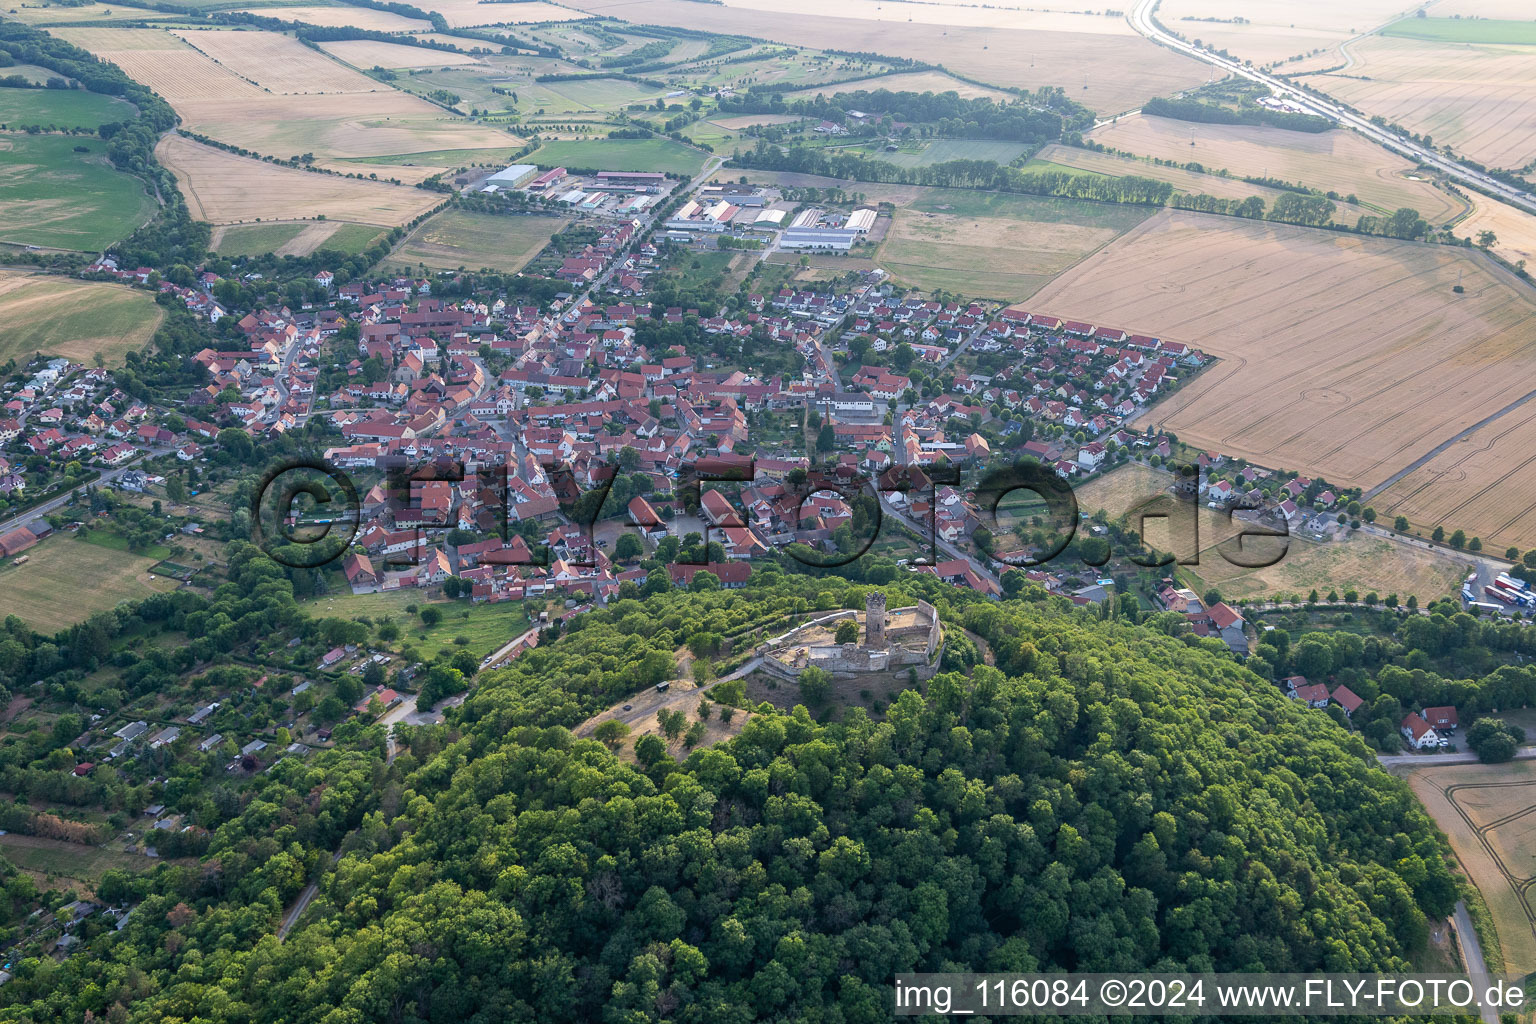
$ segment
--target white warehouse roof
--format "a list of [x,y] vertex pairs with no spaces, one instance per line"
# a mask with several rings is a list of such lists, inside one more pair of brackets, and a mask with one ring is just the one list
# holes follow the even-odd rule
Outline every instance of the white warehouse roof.
[[776,225],[782,224],[783,220],[786,215],[786,211],[782,210],[763,210],[756,216],[755,223],[771,223]]
[[490,176],[487,180],[490,183],[513,186],[528,178],[537,174],[538,170],[535,165],[523,164],[513,164]]

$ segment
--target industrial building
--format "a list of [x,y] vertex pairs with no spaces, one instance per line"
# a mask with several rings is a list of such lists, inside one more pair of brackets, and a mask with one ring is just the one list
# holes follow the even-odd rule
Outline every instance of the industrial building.
[[782,225],[784,219],[787,211],[781,210],[763,210],[757,214],[754,224],[767,224],[775,226]]
[[538,169],[535,165],[521,164],[514,164],[489,176],[486,181],[486,185],[493,185],[503,188],[514,188],[538,174]]
[[791,228],[814,228],[820,220],[821,215],[821,211],[812,209],[803,211],[795,217],[791,223]]
[[854,211],[849,217],[845,225],[847,229],[855,231],[861,234],[867,234],[875,223],[878,215],[876,209],[861,208]]
[[564,167],[552,169],[541,174],[526,185],[528,191],[545,191],[553,188],[562,182],[567,176],[567,172]]
[[849,251],[860,232],[842,228],[793,227],[783,230],[780,241],[781,248],[795,250],[818,250]]

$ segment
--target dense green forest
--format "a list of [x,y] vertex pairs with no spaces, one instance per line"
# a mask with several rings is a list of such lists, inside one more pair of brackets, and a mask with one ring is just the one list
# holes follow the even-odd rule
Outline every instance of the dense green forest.
[[[199,813],[207,838],[196,857],[138,876],[109,871],[102,892],[138,907],[120,930],[102,929],[68,960],[22,959],[0,994],[2,1019],[146,1021],[886,1021],[893,973],[909,970],[1401,970],[1427,940],[1426,915],[1445,916],[1457,895],[1438,834],[1403,785],[1376,767],[1364,744],[1327,717],[1297,706],[1210,641],[1120,619],[1118,608],[1082,611],[1029,585],[1001,604],[914,574],[884,587],[894,607],[924,596],[938,606],[955,647],[937,678],[901,693],[881,715],[824,703],[783,713],[761,704],[734,739],[676,761],[644,748],[638,764],[568,731],[596,710],[673,674],[678,647],[744,646],[804,612],[862,605],[867,588],[835,577],[805,578],[766,565],[745,590],[692,593],[637,587],[479,684],[445,725],[403,730],[407,751],[388,763],[379,726],[350,731],[346,749],[280,761],[246,788],[213,794]],[[236,546],[231,581],[208,606],[157,599],[153,623],[201,638],[182,657],[212,659],[250,630],[302,628],[287,575],[248,546]],[[277,921],[311,877],[321,888],[304,921],[279,943]],[[94,651],[107,657],[115,638],[93,635]],[[745,704],[738,685],[716,699]]]

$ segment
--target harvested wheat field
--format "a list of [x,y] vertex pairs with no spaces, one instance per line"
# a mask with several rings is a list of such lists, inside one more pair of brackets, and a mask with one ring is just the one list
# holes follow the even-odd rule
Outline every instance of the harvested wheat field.
[[[1123,16],[1030,9],[1018,7],[937,2],[914,3],[892,6],[880,0],[840,0],[835,6],[838,16],[892,25],[924,24],[948,27],[969,27],[1018,30],[1033,32],[1066,32],[1097,35],[1135,35],[1134,31]],[[764,12],[787,18],[823,15],[829,6],[819,0],[725,0],[725,7],[734,10]]]
[[1418,176],[1413,163],[1373,145],[1353,132],[1337,130],[1314,134],[1259,126],[1200,124],[1137,114],[1088,133],[1095,142],[1139,156],[1155,157],[1180,163],[1195,162],[1214,170],[1224,169],[1237,177],[1271,177],[1345,195],[1354,194],[1362,204],[1384,213],[1406,206],[1416,209],[1431,223],[1441,224],[1465,210],[1459,201]]
[[[436,151],[486,149],[504,152],[523,143],[517,136],[459,118],[422,99],[385,86],[282,35],[268,32],[187,32],[187,36],[211,52],[227,53],[237,67],[268,84],[269,92],[166,31],[82,28],[65,30],[70,40],[119,65],[131,76],[156,90],[172,104],[188,129],[254,153],[289,158],[310,152],[318,165],[346,173],[369,169],[341,162],[347,158],[387,157]],[[381,169],[379,174],[413,183],[449,167],[424,165]],[[290,75],[276,75],[238,55],[247,47],[290,69]],[[328,93],[343,84],[358,91]]]
[[[1221,359],[1148,414],[1152,421],[1194,446],[1243,457],[1261,466],[1306,472],[1340,486],[1376,487],[1438,445],[1530,390],[1536,364],[1536,305],[1512,277],[1468,253],[1427,244],[1401,242],[1165,210],[1053,282],[1028,300],[1030,308],[1188,343]],[[1466,294],[1451,293],[1459,279]]]
[[280,8],[256,7],[244,9],[249,13],[322,27],[350,27],[367,30],[390,32],[423,31],[430,29],[430,22],[362,7],[348,5],[344,6],[284,6]]
[[1460,237],[1476,240],[1483,231],[1493,231],[1497,239],[1490,249],[1511,262],[1525,260],[1531,268],[1536,268],[1536,216],[1502,202],[1498,202],[1474,193],[1468,193],[1473,212],[1455,224],[1455,233]]
[[195,218],[217,224],[324,217],[333,220],[385,226],[402,225],[441,201],[441,195],[409,187],[298,170],[238,156],[173,134],[163,139],[156,148],[157,158],[174,173]]
[[86,364],[99,353],[109,365],[118,365],[127,353],[145,347],[165,316],[149,293],[113,283],[89,282],[63,277],[0,269],[0,360],[26,360],[38,353],[61,356]]
[[[1418,7],[1403,0],[1354,0],[1346,5],[1328,0],[1163,0],[1157,12],[1159,20],[1170,29],[1261,65],[1324,49],[1327,65],[1340,64],[1339,45],[1350,38],[1369,31]],[[1233,18],[1244,18],[1246,23],[1232,23]],[[1223,21],[1203,21],[1207,18],[1227,19]]]
[[371,40],[333,41],[321,44],[324,50],[340,60],[359,68],[370,68],[377,66],[391,69],[460,66],[479,63],[478,59],[469,55],[421,47]]
[[[1388,517],[1405,516],[1422,532],[1431,532],[1435,526],[1444,526],[1448,534],[1462,528],[1469,537],[1479,537],[1488,550],[1502,550],[1511,545],[1525,549],[1536,545],[1536,400],[1509,411],[1468,434],[1394,482],[1373,499],[1379,513]],[[1492,415],[1501,408],[1491,402],[1485,414]],[[1523,384],[1528,390],[1536,387],[1536,380]]]
[[[1532,879],[1536,877],[1536,852],[1531,829],[1536,823],[1536,803],[1536,762],[1519,761],[1495,765],[1469,764],[1419,767],[1411,764],[1398,769],[1448,839],[1459,864],[1481,893],[1491,913],[1503,955],[1503,969],[1522,972],[1536,962],[1536,910],[1532,904]],[[1489,966],[1496,971],[1501,967],[1495,963]]]
[[431,0],[425,4],[425,9],[442,14],[451,28],[465,28],[499,24],[511,24],[574,20],[588,17],[581,11],[536,0],[491,3],[478,0]]
[[1380,115],[1492,167],[1519,168],[1536,158],[1536,47],[1445,43],[1373,36],[1349,47],[1357,63],[1341,74],[1311,76],[1302,80],[1308,85],[1329,93],[1371,115]]
[[[761,10],[679,0],[573,0],[572,7],[633,22],[733,33],[814,48],[836,45],[842,51],[879,53],[939,64],[987,84],[1034,89],[1043,86],[1063,86],[1070,97],[1104,114],[1135,108],[1151,96],[1171,94],[1207,81],[1205,66],[1123,31],[1121,18],[1048,15],[1050,19],[1072,18],[1077,27],[1070,31],[960,26],[900,21],[880,21],[843,15],[843,4],[832,8],[800,0],[797,11]],[[918,17],[925,5],[901,4],[900,13]],[[978,8],[984,14],[1007,18],[1018,12]],[[955,8],[935,8],[942,18]],[[831,9],[839,12],[839,17],[815,13]]]
[[268,91],[284,95],[369,92],[382,88],[379,83],[284,34],[261,31],[196,30],[176,30],[173,34],[224,68]]

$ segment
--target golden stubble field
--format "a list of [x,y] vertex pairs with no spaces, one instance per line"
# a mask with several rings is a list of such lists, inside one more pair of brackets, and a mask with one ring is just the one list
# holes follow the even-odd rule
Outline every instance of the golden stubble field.
[[431,22],[387,12],[349,5],[341,6],[284,6],[277,10],[269,7],[254,7],[244,9],[249,13],[323,27],[350,27],[368,30],[391,32],[424,31],[431,29]]
[[[805,0],[782,3],[772,10],[675,0],[573,0],[572,6],[593,14],[610,16],[640,24],[654,24],[740,34],[812,48],[836,47],[840,51],[878,53],[936,63],[986,83],[1034,89],[1043,86],[1064,87],[1072,98],[1103,114],[1132,109],[1154,95],[1167,95],[1206,82],[1206,67],[1125,31],[1121,18],[1048,13],[1035,29],[988,27],[1014,19],[1017,10],[977,8],[988,17],[987,26],[953,26],[916,21],[925,8],[916,4],[884,5],[889,21],[846,15],[844,5],[830,6]],[[914,21],[897,20],[897,11],[913,16]],[[935,8],[946,18],[952,8]]]
[[1406,206],[1416,209],[1431,223],[1440,224],[1464,211],[1465,205],[1417,173],[1414,164],[1370,143],[1352,132],[1336,130],[1320,133],[1297,132],[1261,126],[1197,124],[1159,117],[1138,115],[1124,118],[1088,133],[1092,141],[1136,155],[1185,163],[1195,162],[1213,170],[1224,169],[1239,177],[1272,177],[1344,195],[1355,194],[1362,204],[1387,212]]
[[1339,73],[1306,77],[1304,83],[1328,93],[1371,115],[1381,115],[1417,133],[1430,134],[1439,145],[1449,143],[1455,150],[1492,167],[1520,168],[1536,157],[1536,46],[1443,43],[1373,35],[1348,47],[1355,64]]
[[[1525,549],[1536,545],[1536,400],[1509,411],[1457,441],[1392,484],[1372,499],[1380,514],[1390,518],[1404,516],[1424,534],[1442,525],[1449,534],[1460,528],[1470,537],[1480,537],[1486,550],[1501,551],[1511,545]],[[1491,402],[1486,414],[1498,413],[1500,406]],[[1536,381],[1526,380],[1526,389],[1536,389]]]
[[376,66],[393,69],[410,68],[434,68],[478,64],[477,58],[464,54],[373,40],[346,40],[320,44],[326,52],[357,68],[371,68]]
[[382,182],[313,173],[243,157],[172,134],[161,140],[156,149],[157,158],[175,174],[194,217],[217,225],[262,220],[306,219],[324,215],[327,219],[382,226],[397,226],[413,219],[442,200],[441,194]]
[[1496,765],[1467,764],[1418,767],[1411,765],[1398,769],[1442,831],[1446,833],[1458,862],[1480,891],[1490,911],[1503,953],[1504,969],[1521,973],[1536,963],[1536,909],[1532,905],[1532,885],[1536,875],[1536,815],[1536,779],[1536,762],[1520,761]]
[[[1400,242],[1165,210],[1061,276],[1027,301],[1031,309],[1184,342],[1221,358],[1145,418],[1193,445],[1248,459],[1262,466],[1322,476],[1338,486],[1371,488],[1526,392],[1536,371],[1536,303],[1509,276],[1470,254],[1428,244]],[[1451,293],[1459,279],[1466,294]]]
[[[1418,7],[1403,0],[1353,0],[1349,3],[1338,3],[1331,0],[1163,0],[1158,9],[1158,20],[1171,29],[1259,64],[1283,60],[1321,49],[1327,52],[1324,61],[1329,67],[1340,63],[1339,45],[1354,36],[1369,31]],[[1233,23],[1233,18],[1243,18],[1245,23]],[[1225,19],[1221,21],[1197,20],[1209,18]]]
[[[346,158],[388,157],[433,151],[483,149],[505,152],[524,140],[497,129],[473,124],[424,100],[375,81],[281,34],[256,31],[200,31],[183,33],[197,48],[165,30],[85,27],[60,30],[59,35],[122,67],[126,73],[160,93],[179,112],[187,129],[260,154],[287,158],[310,152],[318,165],[350,173],[365,168],[344,162]],[[420,160],[415,167],[385,167],[387,175],[411,183],[448,168]]]

